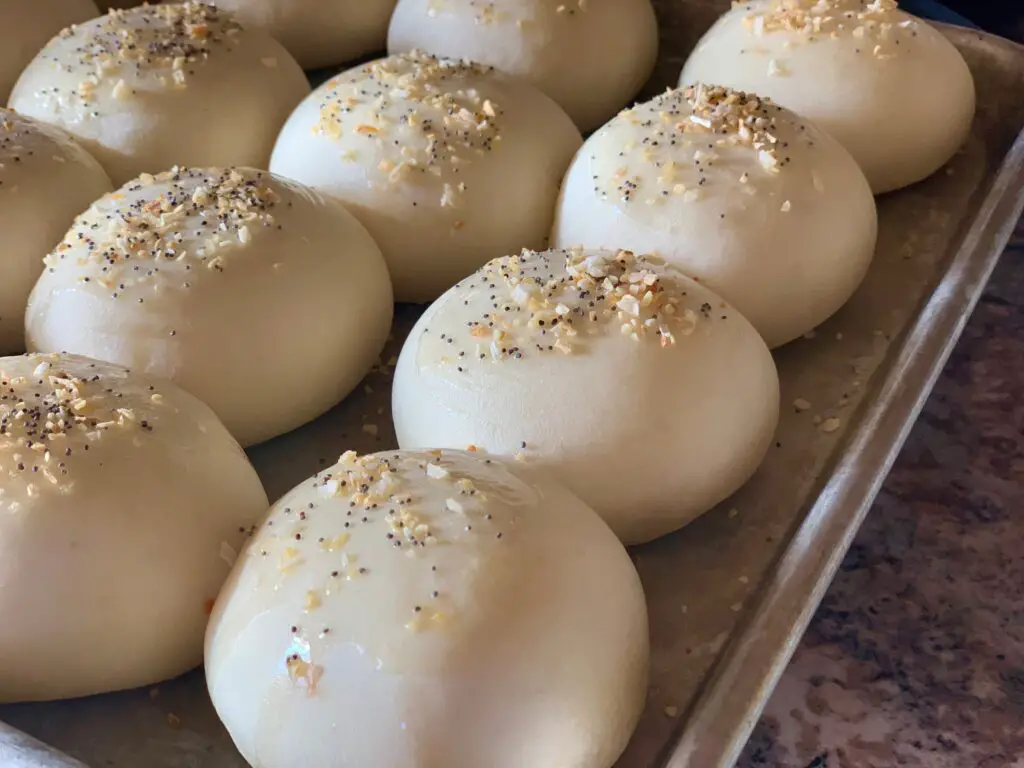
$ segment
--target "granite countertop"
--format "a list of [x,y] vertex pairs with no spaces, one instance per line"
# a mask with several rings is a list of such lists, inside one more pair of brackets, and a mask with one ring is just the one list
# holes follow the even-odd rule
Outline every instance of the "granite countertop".
[[903,451],[745,750],[738,768],[920,768],[1024,768],[1024,225],[1022,221]]

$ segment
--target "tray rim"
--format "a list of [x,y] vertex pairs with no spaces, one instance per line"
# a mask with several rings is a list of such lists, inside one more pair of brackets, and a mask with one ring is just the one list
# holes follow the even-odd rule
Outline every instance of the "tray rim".
[[3,760],[3,768],[89,768],[89,766],[22,732],[0,721],[0,756]]
[[[788,664],[929,397],[1024,212],[1024,128],[1023,124],[988,185],[981,188],[982,202],[959,242],[952,260],[910,324],[896,350],[892,364],[859,417],[832,466],[822,476],[827,478],[752,602],[753,606],[733,633],[652,768],[728,768],[736,764],[764,708]],[[955,30],[1016,47],[1024,63],[1024,46],[1001,36],[958,25],[930,22],[939,29]],[[804,595],[807,583],[814,584],[808,597]],[[797,609],[786,612],[787,603]]]

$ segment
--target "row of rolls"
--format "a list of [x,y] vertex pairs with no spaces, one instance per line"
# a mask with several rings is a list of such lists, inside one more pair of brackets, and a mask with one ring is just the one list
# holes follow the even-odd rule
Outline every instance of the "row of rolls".
[[[658,25],[650,0],[218,0],[98,10],[90,0],[0,6],[0,248],[0,378],[0,702],[43,701],[134,688],[177,676],[204,661],[212,701],[242,755],[256,768],[312,766],[612,766],[624,749],[644,708],[650,646],[643,589],[626,549],[676,531],[735,492],[758,468],[774,438],[781,398],[772,350],[811,331],[848,301],[872,264],[878,229],[875,196],[910,185],[939,170],[967,140],[975,108],[974,82],[962,56],[941,32],[885,0],[751,0],[726,11],[689,55],[676,88],[634,104],[657,59]],[[271,505],[243,449],[299,428],[343,401],[375,366],[392,329],[396,302],[428,304],[395,361],[391,408],[400,450],[362,456],[349,452]],[[314,89],[303,70],[342,64],[386,47],[389,55],[343,69]]]

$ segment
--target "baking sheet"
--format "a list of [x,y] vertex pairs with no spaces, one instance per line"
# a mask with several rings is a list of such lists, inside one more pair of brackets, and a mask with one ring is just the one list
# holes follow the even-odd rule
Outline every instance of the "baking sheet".
[[[812,335],[777,351],[784,407],[776,444],[754,479],[733,498],[679,533],[633,551],[651,608],[652,678],[646,712],[619,768],[731,765],[820,598],[977,297],[1020,212],[1024,170],[1024,142],[1011,149],[1024,121],[1024,50],[1004,40],[950,27],[947,32],[969,59],[979,90],[979,108],[970,142],[948,167],[926,182],[879,200],[880,240],[873,268],[851,303]],[[96,768],[245,768],[218,722],[205,693],[202,675],[198,672],[149,689],[62,703],[0,707],[0,719]],[[273,499],[336,458],[344,450],[374,451],[395,446],[388,405],[391,361],[418,310],[405,306],[398,311],[394,336],[378,367],[352,397],[317,422],[249,452]],[[658,0],[663,54],[647,95],[672,85],[689,49],[727,3]],[[33,748],[43,766],[62,766],[54,755]]]

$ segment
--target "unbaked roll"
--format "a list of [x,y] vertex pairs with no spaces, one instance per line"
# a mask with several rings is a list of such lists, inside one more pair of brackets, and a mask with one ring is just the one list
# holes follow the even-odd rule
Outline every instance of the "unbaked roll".
[[610,768],[623,750],[644,706],[649,652],[646,608],[640,581],[627,553],[600,519],[578,499],[537,471],[459,452],[398,452],[359,456],[351,453],[283,496],[242,554],[214,609],[206,639],[206,679],[214,705],[241,754],[255,768],[343,768],[443,766],[447,768]]
[[440,56],[469,59],[527,79],[559,103],[583,131],[592,130],[614,115],[636,95],[653,70],[658,48],[657,22],[650,0],[501,0],[483,3],[475,0],[399,0],[389,29],[388,49],[391,54],[419,48]]
[[722,296],[746,316],[772,348],[808,332],[840,308],[862,281],[873,255],[877,232],[876,204],[862,172],[846,149],[809,121],[753,95],[709,85],[668,92],[621,114],[592,136],[577,156],[564,181],[551,242],[558,247],[624,248],[657,253]]
[[233,13],[244,25],[264,29],[282,43],[304,68],[309,69],[341,64],[385,48],[388,25],[396,0],[216,0],[216,6]]
[[303,71],[283,47],[263,31],[245,29],[225,13],[198,1],[117,10],[68,30],[49,42],[22,74],[11,96],[10,105],[19,112],[65,129],[99,160],[115,184],[121,184],[143,172],[156,173],[177,165],[266,167],[275,136],[292,108],[310,91]]
[[111,182],[96,160],[59,129],[22,117],[11,111],[0,109],[0,354],[24,352],[24,314],[29,295],[43,268],[43,258],[61,239],[76,215],[94,200],[112,189]]
[[86,21],[100,14],[93,0],[0,0],[0,105],[5,104],[12,88],[24,68],[47,42],[52,37],[66,27]]
[[704,36],[685,64],[679,84],[712,83],[757,93],[813,121],[844,145],[862,167],[875,194],[893,190],[923,179],[945,164],[968,137],[975,108],[975,90],[971,72],[956,47],[936,28],[898,9],[895,0],[753,0],[734,5]]
[[386,266],[375,243],[362,226],[336,202],[302,186],[253,169],[177,169],[155,176],[145,175],[102,198],[81,215],[46,261],[47,267],[32,292],[25,320],[28,348],[43,351],[68,350],[170,378],[211,406],[243,446],[260,442],[299,426],[332,407],[352,390],[372,366],[389,333],[393,304]]
[[774,362],[762,339],[742,316],[713,293],[657,259],[625,252],[574,249],[524,253],[495,260],[451,289],[428,309],[409,335],[397,362],[392,398],[395,428],[401,448],[477,448],[546,468],[597,511],[626,544],[641,543],[678,529],[735,491],[755,471],[771,443],[778,417],[779,387]]
[[209,408],[171,383],[85,358],[66,355],[30,355],[0,358],[0,617],[0,703],[69,698],[147,685],[176,676],[202,663],[204,630],[214,600],[249,529],[263,517],[269,504],[260,482],[244,453]]
[[289,118],[274,148],[270,169],[342,200],[375,237],[387,260],[398,301],[429,301],[490,259],[524,246],[541,247],[547,240],[561,177],[582,141],[570,118],[552,101],[529,84],[482,66],[415,53],[392,56],[345,72],[317,89]]

